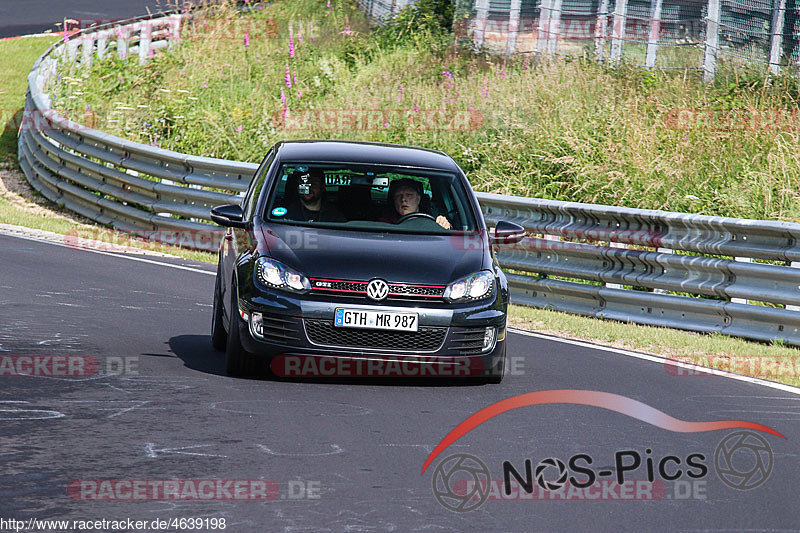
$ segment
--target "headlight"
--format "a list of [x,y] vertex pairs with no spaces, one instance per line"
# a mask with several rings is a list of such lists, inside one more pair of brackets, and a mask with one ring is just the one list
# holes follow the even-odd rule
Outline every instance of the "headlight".
[[490,271],[481,271],[454,282],[447,286],[443,295],[446,300],[457,302],[458,301],[469,301],[478,300],[489,296],[493,293],[494,279],[494,274]]
[[255,267],[255,275],[258,281],[266,286],[294,292],[303,293],[312,289],[309,281],[306,277],[283,264],[275,260],[261,256],[256,262]]

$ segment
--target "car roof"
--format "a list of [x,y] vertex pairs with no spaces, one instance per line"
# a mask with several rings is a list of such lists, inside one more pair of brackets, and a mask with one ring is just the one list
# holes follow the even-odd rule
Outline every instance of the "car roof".
[[314,162],[314,161],[392,165],[437,169],[458,170],[456,163],[444,152],[424,148],[384,143],[348,141],[341,141],[300,140],[278,142],[274,148],[279,159],[286,161]]

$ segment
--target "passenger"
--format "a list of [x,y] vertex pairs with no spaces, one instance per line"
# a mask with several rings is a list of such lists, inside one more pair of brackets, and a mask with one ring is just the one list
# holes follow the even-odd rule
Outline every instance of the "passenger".
[[[424,200],[429,200],[424,193],[421,182],[411,179],[403,178],[394,181],[390,184],[388,194],[388,199],[392,207],[386,215],[378,220],[381,222],[396,223],[403,217],[412,213],[421,212],[431,216],[433,219],[429,206],[421,206]],[[446,229],[452,229],[452,226],[446,217],[440,215],[435,218],[436,223]]]
[[297,192],[297,197],[287,207],[286,219],[298,221],[323,222],[346,222],[346,217],[335,206],[327,202],[325,198],[325,189],[323,175],[319,170],[312,169],[298,175],[296,180]]

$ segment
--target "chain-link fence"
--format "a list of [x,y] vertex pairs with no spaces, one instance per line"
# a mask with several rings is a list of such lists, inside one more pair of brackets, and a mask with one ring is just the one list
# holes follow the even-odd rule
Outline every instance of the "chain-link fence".
[[[527,53],[590,57],[603,61],[670,70],[690,70],[701,72],[705,81],[710,81],[721,67],[746,68],[775,75],[786,69],[795,74],[800,64],[800,0],[455,0],[454,28],[462,37],[470,39],[478,48],[501,54]],[[374,20],[384,20],[415,0],[359,0],[360,7]]]
[[622,62],[643,67],[702,71],[705,80],[710,81],[722,66],[745,67],[775,75],[787,67],[795,71],[800,61],[800,0],[456,0],[456,26],[479,47],[498,53],[524,53],[528,52],[588,56],[614,63]]

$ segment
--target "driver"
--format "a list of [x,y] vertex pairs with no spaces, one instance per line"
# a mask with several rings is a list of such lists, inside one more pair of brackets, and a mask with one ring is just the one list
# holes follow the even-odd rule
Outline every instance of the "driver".
[[324,179],[322,172],[316,169],[312,169],[298,175],[298,197],[287,206],[287,219],[291,220],[317,222],[343,222],[347,219],[336,207],[326,201]]
[[[397,223],[401,218],[414,213],[421,212],[420,205],[424,194],[421,182],[411,179],[403,178],[391,182],[389,189],[388,197],[394,209],[388,216],[381,218],[381,222]],[[453,228],[445,216],[440,215],[435,219],[437,224],[446,229]]]

